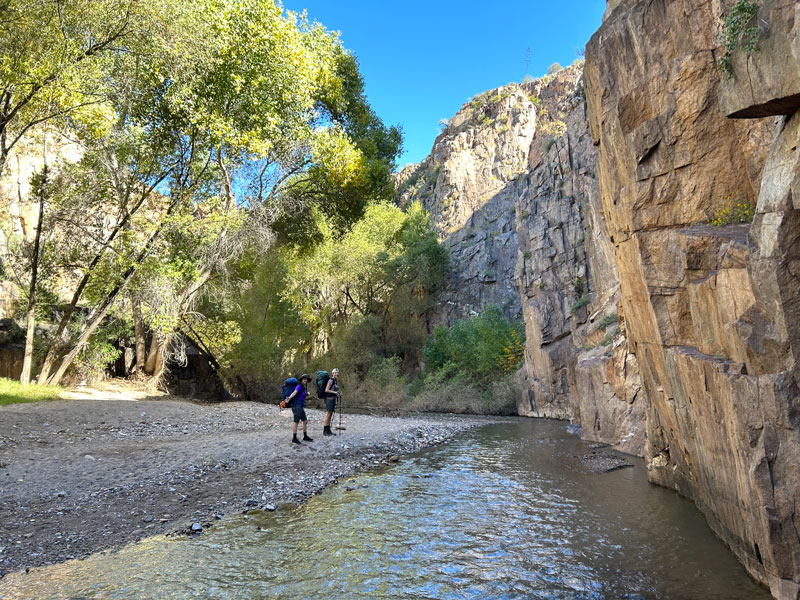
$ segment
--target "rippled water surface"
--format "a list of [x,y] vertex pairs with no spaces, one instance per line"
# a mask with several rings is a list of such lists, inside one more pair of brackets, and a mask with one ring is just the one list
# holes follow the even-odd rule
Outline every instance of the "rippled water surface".
[[523,419],[516,424],[487,427],[409,459],[388,470],[354,477],[310,500],[306,505],[272,513],[226,518],[220,526],[195,539],[154,537],[114,553],[8,576],[0,582],[1,598],[426,598],[537,598],[560,599],[586,598],[767,599],[770,594],[755,584],[712,533],[691,503],[666,490],[648,484],[642,461],[633,468],[599,475],[586,473],[575,458],[586,451],[586,444],[566,433],[564,423]]

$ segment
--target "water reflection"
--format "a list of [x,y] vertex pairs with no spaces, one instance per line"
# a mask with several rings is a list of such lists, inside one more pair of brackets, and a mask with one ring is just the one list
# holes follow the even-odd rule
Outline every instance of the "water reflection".
[[271,513],[225,519],[221,526],[201,537],[189,539],[152,538],[118,552],[10,576],[0,582],[0,598],[401,598],[417,599],[504,598],[592,599],[613,598],[748,599],[769,598],[769,594],[755,584],[711,532],[692,505],[671,492],[647,484],[643,465],[597,476],[583,471],[576,459],[586,445],[566,433],[562,423],[525,420],[513,425],[486,427],[445,447],[427,451],[384,472],[361,475],[334,487],[300,507]]

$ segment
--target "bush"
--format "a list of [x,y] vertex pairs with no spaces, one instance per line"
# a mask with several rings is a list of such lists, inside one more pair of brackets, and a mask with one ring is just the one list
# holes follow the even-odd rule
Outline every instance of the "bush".
[[604,316],[598,324],[598,330],[604,330],[610,325],[618,322],[619,318],[616,313],[612,313]]
[[755,214],[755,206],[749,201],[736,198],[729,196],[724,204],[712,211],[711,215],[710,224],[717,226],[723,226],[727,225],[752,222]]
[[588,295],[584,295],[571,307],[570,312],[574,316],[578,310],[584,306],[588,305],[590,303],[590,299]]
[[455,413],[459,414],[508,415],[516,414],[516,403],[519,392],[518,384],[514,374],[506,375],[488,384],[482,384],[474,379],[470,374],[460,370],[452,363],[448,363],[442,368],[430,374],[424,378],[420,391],[410,399],[409,408],[417,411]]
[[451,362],[458,371],[474,374],[476,378],[486,381],[498,378],[504,374],[516,371],[522,361],[524,349],[524,330],[521,323],[507,319],[500,309],[493,305],[487,305],[482,314],[468,319],[456,321],[451,327],[441,325],[435,329],[434,334],[427,342],[423,351],[424,360],[432,371],[440,369]]

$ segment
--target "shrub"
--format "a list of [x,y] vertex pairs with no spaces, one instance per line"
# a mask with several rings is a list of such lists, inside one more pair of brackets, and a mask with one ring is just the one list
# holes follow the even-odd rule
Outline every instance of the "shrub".
[[618,322],[620,317],[615,313],[605,315],[598,324],[598,330],[604,330],[610,325]]
[[601,339],[600,345],[605,347],[610,345],[613,341],[616,332],[620,331],[618,329],[614,332],[608,332],[602,340]]
[[567,129],[565,122],[559,119],[554,119],[543,123],[539,130],[541,134],[555,138],[563,136]]
[[548,75],[552,75],[558,72],[564,68],[557,62],[554,63],[548,67],[547,72]]
[[755,212],[755,206],[750,202],[729,196],[725,204],[713,210],[711,214],[710,224],[717,226],[722,226],[726,225],[752,222]]
[[733,53],[739,48],[749,55],[758,50],[758,37],[759,31],[758,27],[744,27],[758,13],[759,4],[753,0],[738,0],[731,10],[723,19],[723,38],[722,43],[724,50],[723,56],[718,59],[718,67],[728,80],[734,76],[733,66],[731,60]]
[[439,325],[423,349],[424,360],[431,370],[436,371],[451,362],[457,370],[473,374],[478,379],[486,381],[497,378],[503,374],[515,371],[521,363],[524,350],[524,330],[522,324],[507,318],[497,306],[487,304],[482,314],[468,319],[458,320],[451,326]]
[[408,406],[412,410],[466,414],[496,414],[507,415],[516,414],[516,400],[519,394],[518,384],[513,373],[484,385],[474,380],[468,373],[458,369],[453,363],[447,363],[444,367],[424,377],[420,392],[410,399]]
[[531,250],[527,250],[523,251],[523,258],[526,259],[530,259],[532,255],[532,254]]
[[481,120],[481,125],[486,127],[490,127],[493,125],[493,121],[490,117],[486,116]]
[[574,303],[570,310],[571,315],[575,315],[580,308],[589,304],[591,299],[587,295],[583,295],[579,300]]

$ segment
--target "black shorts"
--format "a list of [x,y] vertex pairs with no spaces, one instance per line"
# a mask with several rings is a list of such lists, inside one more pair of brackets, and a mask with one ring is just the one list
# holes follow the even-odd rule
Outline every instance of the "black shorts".
[[293,419],[295,424],[301,421],[307,421],[307,417],[305,412],[304,407],[293,407]]
[[332,412],[335,411],[337,396],[335,395],[328,395],[326,398],[326,408],[328,412]]

